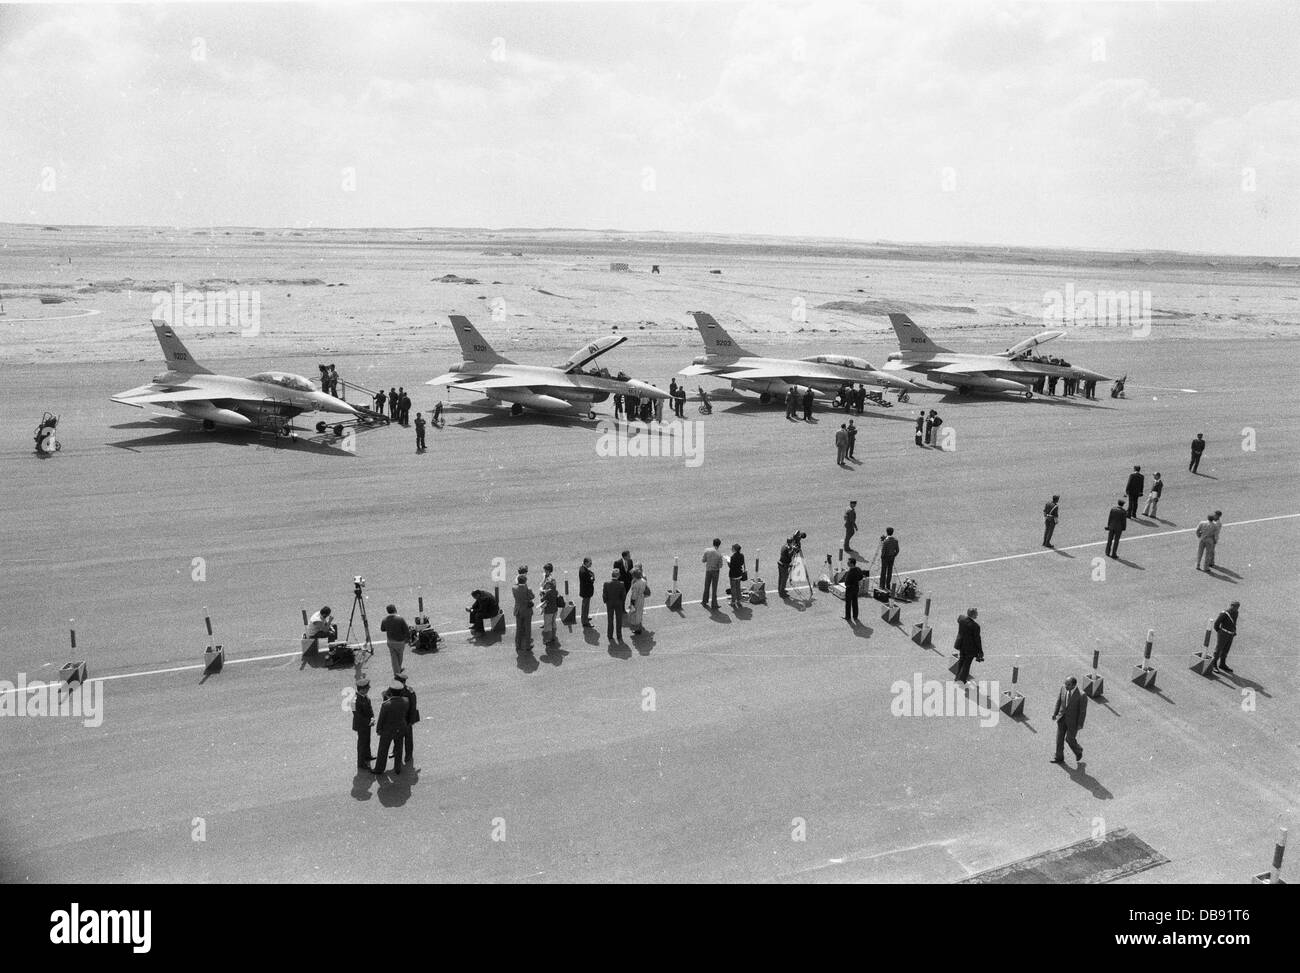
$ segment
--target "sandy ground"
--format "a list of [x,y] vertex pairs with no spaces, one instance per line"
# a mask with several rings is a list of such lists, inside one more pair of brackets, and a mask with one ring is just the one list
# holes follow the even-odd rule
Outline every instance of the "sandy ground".
[[[1182,319],[1143,341],[1081,327],[1060,346],[1070,360],[1130,378],[1130,398],[1092,403],[914,397],[942,414],[956,434],[952,452],[916,450],[904,409],[865,416],[854,469],[834,466],[831,419],[788,425],[777,410],[726,402],[703,421],[702,460],[597,456],[594,425],[456,411],[418,457],[410,429],[386,428],[359,436],[356,452],[173,431],[107,398],[158,371],[145,294],[95,292],[58,306],[5,297],[8,317],[97,307],[102,314],[57,324],[7,324],[1,405],[14,421],[4,455],[5,678],[46,679],[67,656],[67,619],[73,615],[92,676],[106,676],[103,723],[12,717],[1,723],[0,876],[9,881],[565,880],[948,881],[1124,826],[1172,860],[1135,881],[1240,883],[1266,866],[1277,824],[1294,823],[1298,779],[1294,629],[1300,510],[1295,488],[1294,351],[1285,290],[1236,269],[1212,287],[1179,267],[1158,270],[1215,293],[1215,315],[1238,299],[1250,321]],[[855,300],[830,278],[870,274],[879,298],[980,310],[936,312],[955,343],[977,351],[1026,334],[1014,312],[1040,304],[1043,272],[1082,282],[1066,268],[730,255],[720,282],[696,254],[690,280],[567,270],[577,246],[527,258],[531,279],[483,238],[429,258],[415,246],[356,243],[291,258],[251,246],[202,268],[201,244],[185,238],[176,250],[128,239],[73,258],[88,279],[302,278],[352,282],[348,289],[286,286],[256,339],[203,328],[186,339],[203,362],[242,375],[274,365],[312,375],[326,352],[347,378],[417,389],[416,409],[431,407],[436,393],[421,383],[450,363],[443,313],[475,308],[475,287],[423,283],[448,272],[561,293],[557,279],[572,274],[574,315],[507,296],[520,360],[557,361],[596,325],[658,322],[609,357],[661,386],[699,350],[680,313],[697,306],[771,332],[793,298]],[[352,737],[342,703],[351,675],[298,662],[299,605],[348,607],[353,574],[367,577],[372,622],[391,599],[409,614],[421,586],[446,649],[407,661],[420,699],[416,773],[379,783],[353,774]],[[841,510],[857,497],[866,539],[892,523],[903,541],[897,573],[914,575],[935,601],[935,649],[920,649],[864,602],[863,628],[849,630],[833,597],[710,614],[699,607],[699,553],[713,535],[741,543],[771,580],[780,538],[801,526],[812,561],[839,547]],[[648,635],[617,648],[576,628],[547,656],[517,658],[511,644],[474,645],[463,632],[468,589],[491,582],[492,560],[575,569],[584,553],[606,566],[623,546],[646,564],[654,592]],[[1007,683],[1018,664],[1029,720],[891,716],[894,681],[943,678],[958,610],[979,606],[988,659],[975,676]],[[1063,676],[1083,672],[1100,648],[1108,698],[1090,709],[1084,771],[1051,767],[1050,703]],[[1168,481],[1159,520],[1138,524],[1096,580],[1104,516],[1134,462]],[[1233,676],[1206,680],[1186,669],[1209,617],[1235,597],[1244,603]],[[1193,571],[1195,522],[1216,507],[1227,521],[1215,576]],[[63,452],[44,462],[31,455],[29,430],[45,407],[61,413]],[[209,606],[232,663],[203,679],[202,607]],[[850,314],[857,353],[882,358],[893,348],[879,320]],[[825,334],[753,336],[763,349],[833,348],[833,319],[814,322]],[[1160,692],[1138,690],[1126,677],[1154,627]],[[1064,496],[1057,552],[1039,549],[1041,503],[1054,491]],[[680,616],[662,607],[674,556],[681,556],[686,603]],[[1212,444],[1198,478],[1186,473],[1186,441],[1202,430]],[[6,261],[4,292],[53,281]],[[311,313],[285,314],[310,292]],[[380,298],[402,276],[398,299]]]

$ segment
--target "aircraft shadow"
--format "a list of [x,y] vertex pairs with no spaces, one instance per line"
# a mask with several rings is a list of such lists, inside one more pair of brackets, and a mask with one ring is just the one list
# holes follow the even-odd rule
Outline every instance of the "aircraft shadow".
[[255,433],[232,430],[203,431],[190,424],[176,423],[164,419],[159,421],[134,422],[112,426],[113,430],[146,429],[158,430],[153,435],[106,443],[110,447],[133,451],[150,448],[199,445],[215,442],[228,446],[295,450],[334,456],[357,456],[356,450],[347,450],[310,438],[306,430],[299,430],[299,438],[295,440],[269,436],[263,437]]

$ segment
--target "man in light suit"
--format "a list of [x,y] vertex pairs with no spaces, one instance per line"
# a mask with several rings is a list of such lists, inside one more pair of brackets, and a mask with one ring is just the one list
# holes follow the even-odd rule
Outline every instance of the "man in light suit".
[[1057,699],[1052,718],[1057,723],[1056,750],[1052,763],[1064,763],[1064,746],[1067,742],[1077,762],[1082,763],[1083,750],[1077,741],[1077,733],[1083,729],[1086,717],[1087,699],[1077,688],[1077,680],[1072,676],[1067,678]]
[[1216,513],[1210,513],[1196,528],[1198,543],[1196,569],[1208,572],[1214,566],[1215,550],[1221,527]]
[[1140,466],[1135,465],[1132,472],[1128,478],[1125,491],[1128,499],[1128,507],[1127,516],[1131,519],[1136,519],[1138,502],[1144,491],[1145,485],[1145,478],[1140,471]]
[[1124,507],[1125,501],[1121,498],[1109,512],[1107,523],[1107,538],[1105,556],[1118,559],[1118,546],[1120,538],[1126,527],[1127,521],[1127,515]]

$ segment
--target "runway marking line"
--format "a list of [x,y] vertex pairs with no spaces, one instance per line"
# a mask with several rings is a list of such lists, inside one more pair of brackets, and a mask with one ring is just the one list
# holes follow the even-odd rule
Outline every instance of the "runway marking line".
[[[1048,548],[1022,553],[909,570],[895,570],[899,576],[933,572],[1046,555],[1061,550],[1076,550],[1105,545],[1106,541],[1096,541],[1062,547]],[[207,665],[197,663],[159,669],[87,678],[86,683],[101,682],[191,671],[204,671]],[[302,651],[298,651],[235,659],[224,659],[223,666],[302,657]],[[1226,523],[1222,526],[1244,526],[1297,518],[1300,513],[1287,514]],[[1191,527],[1131,536],[1130,541],[1171,536],[1194,532]],[[65,683],[29,683],[22,687],[22,691],[42,690]],[[439,633],[440,637],[470,634],[470,629]],[[668,608],[666,604],[646,605],[645,611]],[[18,686],[0,691],[0,695],[19,692]],[[606,612],[593,612],[590,618],[606,617]],[[375,645],[375,654],[379,654],[385,643]],[[507,629],[516,627],[511,623],[507,623]],[[683,608],[688,604],[683,597]]]

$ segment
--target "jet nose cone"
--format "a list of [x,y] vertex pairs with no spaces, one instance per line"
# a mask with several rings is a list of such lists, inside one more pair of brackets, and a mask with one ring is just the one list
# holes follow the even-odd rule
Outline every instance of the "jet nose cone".
[[629,381],[629,385],[645,397],[658,398],[668,398],[667,393],[645,382],[633,379]]
[[1105,382],[1113,381],[1112,379],[1097,372],[1081,368],[1080,372],[1083,379],[1088,381]]
[[351,415],[359,415],[357,408],[342,400],[322,392],[313,392],[313,401],[317,404],[318,411]]

